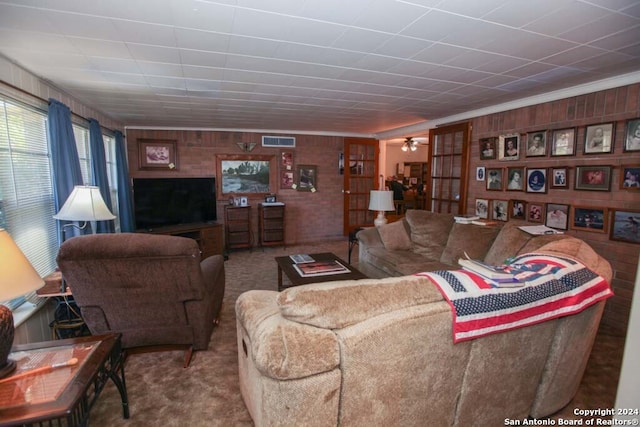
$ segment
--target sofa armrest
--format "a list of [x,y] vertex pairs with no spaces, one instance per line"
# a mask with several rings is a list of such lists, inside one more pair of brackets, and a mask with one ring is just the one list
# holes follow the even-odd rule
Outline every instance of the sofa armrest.
[[215,255],[208,257],[201,261],[200,266],[205,286],[205,293],[210,294],[220,290],[221,289],[224,294],[225,279],[224,260],[223,255]]
[[359,245],[369,247],[384,247],[381,237],[376,227],[370,227],[372,228],[367,228],[360,231],[355,235],[358,240]]

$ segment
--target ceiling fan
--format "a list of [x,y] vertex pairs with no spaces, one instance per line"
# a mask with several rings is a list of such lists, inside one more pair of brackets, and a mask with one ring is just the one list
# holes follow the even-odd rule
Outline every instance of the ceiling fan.
[[412,137],[407,137],[405,140],[401,149],[406,152],[407,151],[415,151],[417,150],[418,142],[412,139]]

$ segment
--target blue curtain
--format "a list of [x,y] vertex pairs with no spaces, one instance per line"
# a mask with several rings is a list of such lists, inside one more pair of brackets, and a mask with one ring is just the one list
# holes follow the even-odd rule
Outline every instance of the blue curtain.
[[[67,106],[51,97],[48,107],[48,129],[52,160],[52,170],[54,181],[53,189],[55,210],[56,214],[65,202],[75,186],[83,184],[78,154],[71,121],[71,111]],[[67,238],[82,233],[75,227],[66,227]],[[58,226],[58,236],[60,242],[66,239],[63,233],[61,221],[56,221]]]
[[[91,157],[92,179],[92,185],[99,187],[102,196],[109,210],[113,212],[112,204],[110,194],[107,170],[104,142],[100,125],[96,119],[90,118],[89,135]],[[113,233],[115,230],[114,220],[96,221],[96,233]]]
[[135,232],[135,227],[132,198],[130,186],[130,180],[128,170],[127,154],[123,136],[121,132],[115,131],[116,150],[115,154],[116,158],[117,182],[118,194],[119,215],[121,232]]

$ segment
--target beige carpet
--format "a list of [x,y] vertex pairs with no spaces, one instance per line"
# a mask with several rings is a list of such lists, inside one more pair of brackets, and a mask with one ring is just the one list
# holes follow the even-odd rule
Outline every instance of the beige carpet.
[[[124,421],[117,389],[110,381],[91,412],[90,425],[102,426],[252,426],[253,424],[240,395],[238,383],[237,357],[234,303],[239,294],[250,289],[277,289],[277,268],[273,257],[296,253],[333,252],[347,261],[348,244],[346,238],[341,241],[324,242],[320,244],[259,249],[232,252],[226,264],[227,285],[220,325],[214,331],[208,351],[195,352],[189,369],[182,369],[183,352],[166,352],[131,355],[126,363],[125,372],[130,404],[131,419]],[[613,407],[624,342],[624,338],[602,330],[596,342],[582,385],[574,401],[552,418],[577,418],[572,413],[574,408],[590,409]],[[357,246],[353,252],[352,264],[357,265]]]

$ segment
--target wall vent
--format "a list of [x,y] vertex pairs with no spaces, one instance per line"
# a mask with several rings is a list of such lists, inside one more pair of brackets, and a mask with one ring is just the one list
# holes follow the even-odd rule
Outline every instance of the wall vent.
[[295,137],[273,136],[262,136],[262,147],[295,147]]

